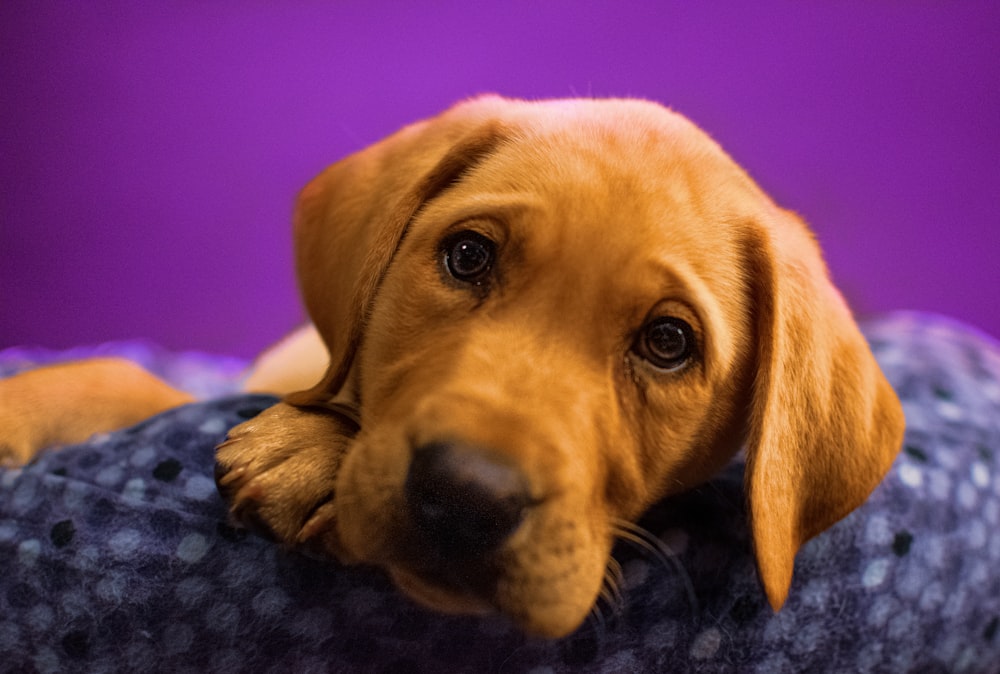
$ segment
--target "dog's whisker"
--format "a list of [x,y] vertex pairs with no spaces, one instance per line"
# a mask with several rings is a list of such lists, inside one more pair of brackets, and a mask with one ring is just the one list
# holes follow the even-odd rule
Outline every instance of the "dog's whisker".
[[602,586],[599,596],[601,602],[609,608],[614,616],[618,616],[623,613],[625,605],[625,600],[622,588],[624,585],[624,575],[620,563],[615,558],[609,558],[606,568]]
[[684,567],[677,554],[668,544],[651,532],[635,523],[624,520],[614,520],[613,526],[616,537],[637,547],[649,553],[667,569],[677,575],[681,582],[689,604],[695,614],[701,612],[690,576]]

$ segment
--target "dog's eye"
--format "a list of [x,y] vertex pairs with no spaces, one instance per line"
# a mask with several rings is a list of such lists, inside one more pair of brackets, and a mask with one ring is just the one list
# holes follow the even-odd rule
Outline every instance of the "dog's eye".
[[492,268],[495,255],[495,246],[494,242],[482,235],[472,231],[462,231],[448,238],[443,245],[444,262],[449,274],[456,279],[467,283],[480,284]]
[[650,321],[644,326],[633,347],[635,353],[658,369],[669,371],[677,370],[684,366],[695,353],[696,341],[693,329],[686,321],[675,317],[661,317]]

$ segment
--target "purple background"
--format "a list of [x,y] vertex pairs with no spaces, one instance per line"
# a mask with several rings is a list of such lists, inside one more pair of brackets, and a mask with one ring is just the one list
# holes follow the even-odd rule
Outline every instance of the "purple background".
[[462,97],[487,90],[515,96],[632,95],[661,100],[688,115],[720,141],[780,203],[803,214],[818,232],[836,280],[861,313],[909,307],[945,312],[1000,336],[998,251],[1000,246],[1000,1],[691,3],[643,2],[255,2],[88,3],[8,0],[0,4],[0,347],[23,343],[56,347],[141,335],[171,346],[250,356],[301,319],[290,262],[289,215],[295,192],[324,165]]

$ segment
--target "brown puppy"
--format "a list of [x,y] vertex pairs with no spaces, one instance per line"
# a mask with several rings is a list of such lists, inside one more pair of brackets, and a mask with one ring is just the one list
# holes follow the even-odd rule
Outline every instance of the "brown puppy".
[[[751,524],[760,577],[775,610],[785,601],[797,548],[862,503],[889,467],[902,441],[903,413],[842,299],[832,286],[813,236],[796,216],[777,207],[717,145],[684,118],[653,103],[627,100],[525,102],[486,97],[456,106],[335,164],[304,188],[295,220],[297,264],[305,303],[326,351],[307,330],[263,363],[260,372],[282,372],[289,363],[328,366],[319,383],[236,428],[218,452],[217,480],[236,517],[284,542],[348,561],[380,565],[409,596],[444,611],[500,611],[530,632],[556,637],[574,630],[589,613],[602,587],[613,539],[655,501],[704,482],[745,444]],[[22,458],[40,444],[39,419],[28,419],[7,444]],[[35,372],[0,385],[0,403],[13,410],[32,388]],[[179,393],[136,385],[164,408],[182,401]],[[251,388],[283,392],[295,384],[264,375],[251,380]],[[82,400],[64,402],[56,415],[85,418]]]

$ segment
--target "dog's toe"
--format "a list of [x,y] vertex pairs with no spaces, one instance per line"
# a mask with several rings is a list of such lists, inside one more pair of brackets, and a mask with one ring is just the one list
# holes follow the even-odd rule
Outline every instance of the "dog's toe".
[[335,415],[303,410],[286,405],[278,405],[260,416],[233,429],[227,440],[217,448],[215,478],[220,493],[229,505],[232,518],[241,526],[267,539],[284,543],[315,555],[327,557],[338,554],[339,546],[336,541],[334,496],[336,479],[342,458],[355,429]]
[[223,477],[224,489],[230,489],[230,508],[233,518],[248,529],[265,537],[292,545],[299,544],[299,536],[304,524],[311,519],[321,506],[333,500],[339,457],[334,461],[329,461],[331,453],[326,447],[313,446],[302,448],[285,460],[255,474],[240,466],[225,477],[235,476],[230,482]]
[[282,538],[272,527],[270,523],[260,511],[258,501],[251,498],[241,498],[231,507],[231,517],[245,529],[258,536],[272,542],[281,542]]
[[227,503],[231,503],[235,495],[239,488],[239,482],[246,471],[245,467],[234,467],[227,465],[221,461],[216,461],[214,471],[214,477],[217,488],[221,496]]

